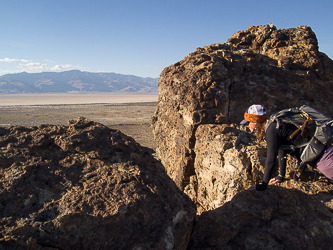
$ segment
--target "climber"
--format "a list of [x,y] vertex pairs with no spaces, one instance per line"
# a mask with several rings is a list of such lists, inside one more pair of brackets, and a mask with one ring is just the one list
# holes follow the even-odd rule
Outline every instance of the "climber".
[[[308,133],[305,137],[302,133],[294,132],[298,129],[293,125],[282,121],[277,125],[277,120],[270,118],[269,123],[266,119],[266,113],[265,108],[261,105],[256,105],[256,104],[249,107],[244,114],[244,120],[239,124],[243,125],[248,124],[250,131],[255,133],[256,137],[260,142],[265,136],[267,144],[267,157],[265,165],[264,175],[262,184],[257,184],[250,187],[249,190],[255,190],[264,191],[267,187],[268,183],[276,184],[281,182],[284,180],[286,171],[286,152],[294,156],[299,160],[302,152],[302,148],[297,148],[297,145],[305,145],[311,140],[311,136]],[[313,163],[317,164],[318,170],[320,165],[323,167],[323,171],[321,170],[327,177],[332,179],[333,174],[333,163],[332,159],[333,153],[333,147],[330,143],[327,147],[323,144],[323,149],[320,153],[320,158],[319,155]],[[278,159],[280,170],[279,175],[272,179],[271,178],[273,174],[276,159]],[[291,145],[288,152],[288,145]],[[309,109],[317,111],[309,107]],[[267,128],[265,127],[267,122]],[[291,150],[294,145],[295,147]],[[289,108],[288,112],[290,112]]]

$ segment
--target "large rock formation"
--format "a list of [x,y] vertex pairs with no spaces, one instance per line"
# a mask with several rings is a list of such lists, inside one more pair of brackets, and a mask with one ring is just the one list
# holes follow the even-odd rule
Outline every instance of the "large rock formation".
[[[190,182],[197,187],[188,191],[196,190],[198,197],[189,193],[199,206],[200,214],[195,222],[195,207],[188,197],[181,192],[166,174],[162,166],[151,154],[151,150],[140,146],[131,138],[116,130],[110,129],[101,124],[79,118],[65,126],[41,125],[37,127],[19,127],[0,128],[0,249],[225,249],[306,249],[328,249],[332,235],[333,208],[332,195],[332,185],[323,178],[318,181],[314,181],[317,177],[307,174],[302,180],[295,183],[291,180],[262,192],[241,192],[248,184],[250,176],[260,176],[265,146],[253,144],[253,135],[249,134],[233,125],[202,125],[198,127],[196,148],[198,175],[197,182]],[[223,161],[223,167],[216,167]],[[230,201],[222,206],[226,200]]]
[[131,138],[116,130],[112,130],[101,124],[79,118],[65,126],[41,125],[37,127],[23,127],[17,126],[0,129],[0,249],[72,249],[186,249],[195,217],[195,206],[189,198],[181,192],[167,175],[162,165],[151,154],[151,150],[140,146]]
[[264,192],[245,191],[238,194],[229,202],[217,209],[205,212],[198,218],[188,249],[190,250],[201,249],[265,249],[269,250],[278,249],[314,250],[319,249],[331,249],[333,236],[332,191],[330,193],[323,191],[319,193],[310,195],[300,191],[291,189],[287,190],[280,187],[272,187]]
[[[333,184],[316,170],[308,171],[297,180],[292,179],[294,160],[289,157],[287,172],[290,176],[286,181],[263,192],[243,190],[262,178],[266,152],[265,142],[257,143],[254,137],[242,126],[237,125],[242,118],[244,110],[253,103],[263,103],[271,112],[281,108],[308,104],[332,116],[333,107],[329,105],[333,89],[332,61],[318,50],[315,36],[309,27],[301,26],[295,29],[278,30],[272,25],[253,27],[235,34],[224,44],[216,44],[199,49],[181,61],[165,69],[161,75],[159,103],[151,122],[159,146],[158,154],[166,169],[152,155],[150,149],[142,147],[131,138],[118,131],[110,129],[101,124],[81,118],[69,122],[68,126],[41,125],[37,127],[16,127],[0,128],[0,249],[207,249],[327,249],[331,247],[333,220]],[[195,216],[196,211],[195,202],[199,216]]]
[[191,176],[189,182],[184,191],[198,205],[198,213],[208,210],[215,209],[223,205],[227,201],[231,200],[235,195],[251,185],[251,180],[262,178],[262,167],[264,160],[265,148],[261,148],[253,143],[254,137],[249,134],[236,128],[235,126],[224,125],[200,125],[196,131],[195,138],[196,142],[194,148],[195,156],[194,168],[195,176]]
[[[265,141],[258,144],[254,136],[235,126],[226,124],[216,125],[200,125],[196,131],[195,138],[196,141],[194,149],[195,155],[194,170],[195,174],[190,177],[189,184],[185,187],[184,191],[197,205],[197,211],[199,214],[205,211],[219,208],[226,202],[232,200],[235,195],[243,191],[253,184],[261,181],[263,177],[265,159],[267,150]],[[319,172],[315,169],[309,169],[299,178],[294,179],[294,175],[296,168],[296,164],[295,160],[289,156],[287,160],[287,180],[278,186],[288,189],[298,190],[310,194],[315,194],[329,190],[333,190],[333,182],[328,180]],[[320,203],[320,198],[315,202]],[[278,174],[276,170],[274,177]],[[333,203],[333,195],[331,198]],[[316,200],[313,197],[312,201]]]
[[[250,26],[248,30],[235,33],[226,43],[215,44],[198,49],[180,61],[164,69],[160,77],[158,106],[152,118],[152,127],[158,146],[157,152],[167,172],[181,190],[185,191],[197,204],[199,211],[203,211],[216,208],[249,185],[259,181],[262,175],[262,165],[265,160],[265,148],[254,144],[239,129],[237,125],[227,128],[218,124],[239,124],[247,107],[254,103],[264,105],[270,113],[284,108],[301,106],[307,104],[329,115],[333,116],[333,107],[330,100],[333,95],[333,61],[323,53],[319,52],[316,36],[309,26],[300,26],[296,28],[278,30],[270,24],[265,26]],[[232,137],[225,136],[223,131],[229,131]]]

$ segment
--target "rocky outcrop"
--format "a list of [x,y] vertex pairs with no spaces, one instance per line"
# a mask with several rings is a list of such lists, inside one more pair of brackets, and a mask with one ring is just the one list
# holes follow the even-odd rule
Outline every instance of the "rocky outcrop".
[[[180,61],[164,69],[160,76],[159,85],[159,101],[152,119],[152,127],[158,146],[157,152],[168,174],[175,182],[180,189],[185,191],[197,204],[199,211],[214,209],[231,199],[234,194],[242,190],[251,183],[259,182],[262,175],[262,166],[265,160],[265,147],[261,147],[252,142],[247,137],[236,124],[240,122],[247,107],[254,103],[265,105],[269,114],[284,108],[300,106],[306,104],[332,116],[333,110],[331,99],[333,92],[333,61],[323,53],[319,52],[316,36],[309,26],[300,26],[296,28],[278,30],[270,24],[265,26],[250,26],[248,30],[235,33],[226,43],[214,44],[198,49]],[[225,136],[223,131],[229,131],[231,137]],[[228,124],[228,128],[219,124]]]
[[186,249],[196,213],[195,206],[189,198],[181,192],[167,175],[161,163],[154,158],[150,149],[142,147],[131,138],[116,130],[112,130],[101,124],[81,118],[69,122],[68,126],[41,125],[37,127],[16,127],[0,128],[0,238],[0,249]]
[[262,167],[265,157],[266,149],[253,143],[254,139],[251,135],[238,129],[232,125],[222,124],[224,125],[200,125],[197,130],[195,135],[196,143],[194,149],[195,154],[194,173],[190,178],[189,183],[184,190],[197,205],[198,209],[198,213],[209,210],[218,208],[223,205],[226,201],[230,201],[235,195],[250,186],[253,180],[261,180],[263,171]]
[[[190,176],[189,184],[185,187],[184,191],[197,205],[197,210],[198,214],[206,211],[220,208],[224,203],[232,200],[235,195],[243,191],[255,183],[262,181],[267,150],[265,141],[258,144],[254,136],[246,132],[243,127],[239,128],[234,125],[222,124],[220,125],[200,125],[196,132],[196,143],[194,149],[195,154],[194,171],[194,175]],[[329,181],[319,172],[315,169],[309,169],[299,178],[294,179],[294,175],[296,168],[296,164],[295,160],[289,156],[287,160],[287,180],[279,185],[281,188],[297,190],[310,194],[315,194],[329,190],[333,190],[333,182]],[[276,170],[274,177],[278,175],[277,168]],[[315,201],[320,203],[320,200]]]
[[327,249],[331,247],[333,220],[333,184],[316,170],[307,171],[298,179],[292,180],[294,161],[288,157],[287,180],[276,186],[269,186],[265,192],[244,191],[249,186],[261,180],[266,152],[265,142],[257,143],[253,135],[247,132],[245,127],[237,125],[242,118],[244,110],[251,104],[260,103],[268,107],[270,112],[286,107],[308,104],[330,115],[333,108],[329,105],[332,92],[332,61],[318,50],[315,36],[309,27],[301,26],[294,29],[278,30],[272,25],[251,27],[247,30],[236,33],[224,44],[216,44],[199,49],[179,62],[165,69],[161,74],[159,102],[151,124],[158,144],[157,152],[163,164],[152,156],[152,151],[139,145],[131,138],[116,130],[110,129],[101,124],[82,118],[69,122],[67,126],[41,125],[37,127],[26,127],[14,126],[0,129],[0,249]]
[[[110,129],[101,124],[79,118],[65,126],[41,125],[37,127],[24,127],[16,126],[0,129],[0,216],[0,249],[219,249],[228,247],[233,249],[254,248],[274,249],[291,247],[295,249],[327,249],[332,230],[332,184],[319,176],[307,174],[295,183],[292,179],[262,192],[241,191],[249,185],[249,178],[260,177],[265,145],[253,144],[253,135],[249,134],[233,125],[202,125],[198,127],[196,135],[197,141],[195,149],[197,159],[198,178],[190,184],[197,187],[186,191],[198,205],[200,216],[195,217],[195,206],[185,194],[181,192],[166,174],[161,164],[151,154],[151,150],[140,146],[131,138],[116,130]],[[198,195],[191,193],[195,189]],[[225,163],[217,168],[221,162]]]
[[307,194],[298,190],[281,188],[282,187],[272,187],[263,192],[244,191],[238,194],[220,208],[205,212],[199,217],[192,235],[188,249],[266,249],[270,250],[277,249],[295,249],[299,250],[308,249],[330,249],[333,235],[332,227],[333,215],[332,191],[328,192],[324,190],[315,194]]

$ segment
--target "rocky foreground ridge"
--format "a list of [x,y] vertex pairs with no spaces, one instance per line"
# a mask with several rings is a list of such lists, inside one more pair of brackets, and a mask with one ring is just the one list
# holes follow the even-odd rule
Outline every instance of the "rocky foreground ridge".
[[112,130],[103,125],[79,117],[65,126],[41,125],[37,127],[18,127],[0,128],[0,215],[0,249],[186,249],[193,226],[196,209],[191,200],[177,188],[173,181],[168,177],[162,165],[152,155],[151,149],[142,147],[131,138],[123,134],[118,130]]
[[[161,163],[153,157],[152,150],[141,146],[132,139],[118,131],[84,118],[70,121],[67,126],[43,125],[36,127],[14,126],[0,129],[0,249],[178,249],[328,249],[331,244],[333,215],[332,185],[323,178],[316,181],[312,178],[304,179],[297,189],[284,186],[269,187],[265,192],[243,191],[230,198],[230,202],[196,216],[196,205],[179,189],[166,173]],[[250,139],[245,131],[241,136],[243,141]],[[233,133],[231,127],[225,127],[225,132]]]
[[[264,192],[246,191],[246,187],[261,180],[266,153],[265,143],[256,143],[254,136],[238,125],[246,108],[253,103],[262,103],[272,112],[281,108],[308,104],[328,114],[333,114],[330,98],[333,88],[332,61],[324,54],[319,52],[315,35],[309,27],[301,26],[294,29],[278,30],[272,25],[251,27],[246,31],[237,32],[226,43],[216,44],[200,49],[162,71],[159,87],[160,91],[159,102],[152,118],[152,128],[158,144],[157,159],[153,156],[153,151],[138,144],[132,138],[98,123],[81,118],[69,122],[67,126],[42,125],[35,127],[14,126],[0,129],[0,249],[227,249],[330,249],[333,236],[333,184],[314,169],[295,181],[291,178],[279,185],[271,186]],[[293,174],[293,160],[289,158],[288,172]]]

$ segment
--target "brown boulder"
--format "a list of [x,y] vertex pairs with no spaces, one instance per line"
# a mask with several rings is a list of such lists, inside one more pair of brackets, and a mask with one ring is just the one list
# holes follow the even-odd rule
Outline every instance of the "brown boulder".
[[196,143],[194,149],[195,154],[194,173],[190,179],[190,184],[186,186],[184,191],[197,205],[198,209],[198,213],[209,210],[215,209],[221,206],[226,202],[231,200],[235,195],[251,185],[253,182],[262,178],[262,166],[264,162],[266,151],[265,149],[253,143],[253,136],[233,126],[224,124],[220,125],[200,125],[196,132]]
[[[193,174],[189,180],[189,184],[185,187],[184,191],[197,205],[197,211],[199,214],[205,211],[216,209],[222,206],[226,202],[230,201],[236,194],[243,191],[255,183],[261,182],[263,175],[267,151],[266,142],[257,143],[255,137],[237,126],[224,124],[216,125],[200,125],[196,131],[195,139],[196,143],[194,148],[195,156]],[[294,179],[296,164],[294,159],[290,157],[288,158],[286,181],[278,185],[287,189],[292,188],[310,194],[315,194],[319,192],[325,192],[328,190],[333,190],[333,183],[323,176],[320,172],[315,169],[310,169],[299,178]],[[277,169],[276,171],[274,177],[278,174]]]
[[[157,153],[168,174],[175,182],[179,188],[191,196],[192,200],[197,202],[198,207],[202,206],[199,210],[203,209],[214,208],[222,203],[219,196],[215,201],[211,200],[215,195],[209,193],[223,192],[223,188],[212,190],[213,184],[205,186],[205,190],[200,191],[199,179],[203,180],[203,176],[216,184],[218,180],[214,175],[214,171],[207,173],[202,164],[200,148],[220,143],[221,149],[216,149],[216,156],[211,156],[210,164],[218,169],[224,166],[223,160],[218,160],[218,155],[224,155],[228,149],[234,157],[241,157],[240,162],[233,167],[242,165],[241,169],[247,171],[251,157],[257,157],[256,165],[259,170],[252,176],[240,172],[240,176],[248,176],[242,185],[238,185],[234,191],[229,190],[225,196],[231,198],[234,193],[238,192],[247,185],[248,181],[254,182],[259,181],[262,174],[262,166],[265,160],[265,150],[258,151],[255,147],[249,148],[250,144],[243,147],[234,147],[235,141],[243,140],[244,135],[233,135],[234,139],[230,138],[231,148],[218,140],[210,141],[208,136],[211,132],[215,136],[219,135],[219,129],[214,129],[207,125],[227,124],[239,124],[247,107],[255,103],[264,105],[267,109],[269,114],[284,108],[295,107],[307,104],[329,115],[333,116],[333,107],[330,102],[333,94],[333,61],[323,53],[319,52],[316,36],[309,26],[300,26],[296,28],[277,30],[275,26],[270,24],[265,26],[250,26],[248,30],[235,33],[226,43],[213,44],[197,50],[187,56],[182,60],[164,69],[160,76],[159,87],[159,99],[157,107],[152,119],[152,129],[158,145]],[[246,154],[246,150],[253,152],[253,156]],[[202,203],[205,195],[208,201]],[[231,130],[240,129],[237,125]],[[206,205],[216,203],[211,207]],[[208,126],[203,130],[204,125]]]
[[188,249],[268,249],[295,249],[299,250],[308,249],[331,249],[333,234],[332,226],[333,216],[333,210],[332,193],[322,192],[311,195],[305,193],[298,190],[287,190],[281,187],[272,187],[264,192],[245,191],[238,194],[220,208],[205,212],[199,217],[192,235]]
[[166,174],[164,168],[152,155],[150,149],[142,147],[131,138],[116,130],[112,130],[101,124],[79,118],[65,126],[42,125],[38,127],[15,127],[0,128],[0,181],[1,185],[0,198],[0,249],[50,249],[54,248],[61,249],[185,249],[189,240],[195,214],[195,206],[188,197],[181,192]]

